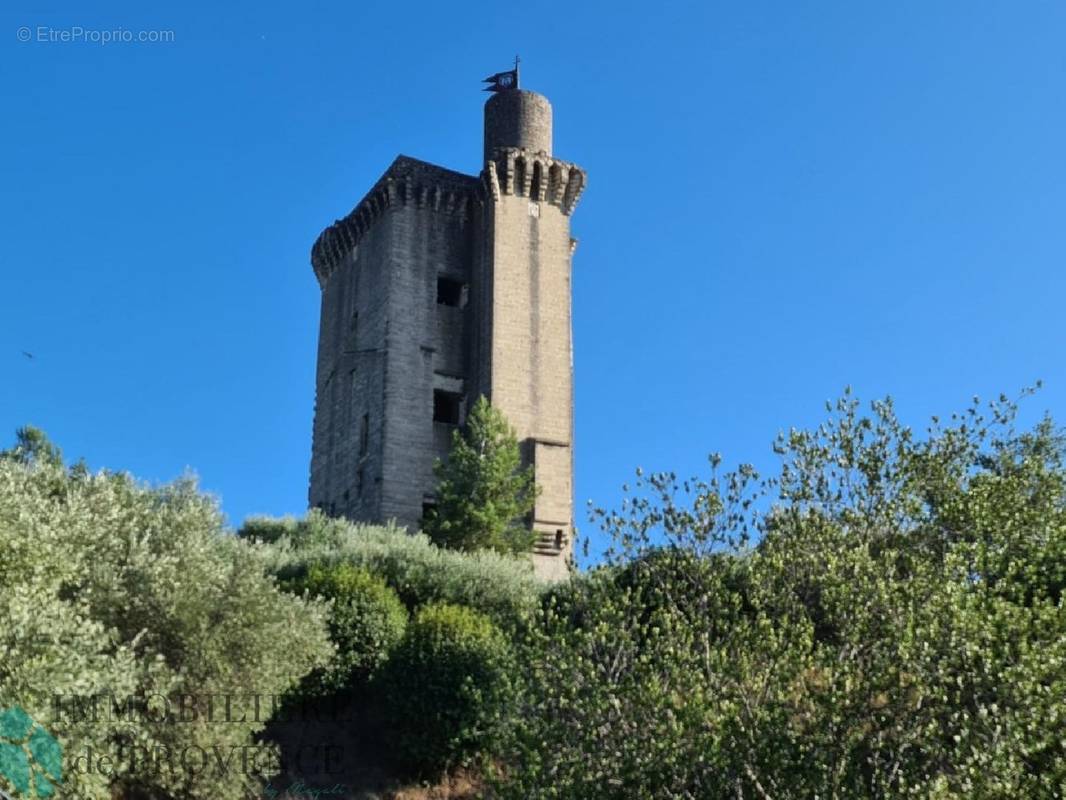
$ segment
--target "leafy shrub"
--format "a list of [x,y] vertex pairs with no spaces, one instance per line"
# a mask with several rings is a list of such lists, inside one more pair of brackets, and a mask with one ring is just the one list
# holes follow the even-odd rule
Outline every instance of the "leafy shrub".
[[[65,468],[52,459],[15,457],[0,457],[0,593],[0,703],[21,707],[60,739],[68,764],[90,751],[113,758],[112,774],[67,768],[62,793],[84,798],[110,798],[113,791],[179,798],[237,798],[257,789],[258,778],[241,768],[240,748],[251,747],[266,718],[247,713],[249,695],[279,696],[331,655],[324,605],[279,592],[274,579],[266,574],[263,548],[225,534],[219,509],[188,480],[157,488],[144,487],[127,475]],[[123,713],[91,715],[79,698],[108,704],[115,697]],[[172,761],[128,767],[133,752],[170,754]],[[230,721],[220,720],[219,695],[238,698]],[[274,756],[257,750],[256,768],[269,772]],[[217,768],[216,751],[229,761],[227,768]],[[182,754],[192,756],[192,768],[182,766]],[[206,768],[196,756],[208,754]]]
[[383,673],[381,686],[392,726],[391,736],[400,755],[414,769],[425,774],[463,763],[490,752],[497,743],[508,718],[514,667],[506,639],[487,617],[464,607],[442,604],[426,606],[417,614]]
[[293,583],[291,588],[296,591],[306,591],[313,596],[332,600],[329,620],[330,638],[338,650],[329,665],[309,678],[309,682],[317,692],[333,693],[363,687],[370,681],[402,637],[407,623],[407,611],[396,594],[383,580],[346,562],[330,566],[312,565],[304,578]]
[[[535,606],[543,585],[535,576],[528,560],[501,555],[490,551],[466,553],[443,549],[433,545],[424,534],[408,534],[402,529],[363,525],[326,517],[317,511],[311,511],[304,520],[279,522],[285,529],[266,550],[269,568],[283,580],[297,579],[306,574],[312,565],[350,564],[380,577],[397,592],[404,604],[412,611],[427,603],[448,603],[466,606],[485,613],[499,625],[509,628],[528,615]],[[238,534],[243,538],[254,538],[256,531],[243,529]],[[257,521],[256,525],[261,531],[265,523]]]
[[265,516],[252,516],[245,519],[237,534],[239,538],[260,543],[268,544],[273,543],[286,536],[290,536],[298,529],[300,522],[297,518],[290,516],[276,518]]

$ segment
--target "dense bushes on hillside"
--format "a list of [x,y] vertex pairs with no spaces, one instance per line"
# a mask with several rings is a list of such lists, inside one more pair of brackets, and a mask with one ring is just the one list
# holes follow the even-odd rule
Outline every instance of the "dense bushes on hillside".
[[[766,480],[748,466],[724,475],[713,457],[710,478],[683,481],[668,473],[642,475],[618,512],[595,512],[615,545],[601,565],[562,584],[538,585],[527,563],[492,553],[442,551],[420,535],[329,520],[315,511],[302,520],[250,519],[235,538],[222,536],[217,510],[186,482],[150,490],[121,475],[64,469],[45,441],[31,437],[0,459],[0,698],[47,720],[52,694],[256,692],[286,693],[308,671],[320,669],[300,690],[326,704],[361,703],[352,725],[365,727],[361,741],[384,741],[390,766],[425,776],[458,764],[489,764],[500,800],[606,798],[1056,798],[1066,793],[1066,472],[1063,435],[1048,421],[1019,433],[1011,402],[971,409],[920,437],[899,423],[889,402],[876,403],[868,417],[846,396],[817,431],[792,431],[777,442],[782,470]],[[68,752],[112,747],[124,735],[170,747],[247,742],[258,724],[168,726],[99,724],[68,714],[53,726]],[[232,796],[255,782],[186,772],[111,780],[97,774],[68,776],[82,797],[106,797],[110,787],[169,797]]]
[[[530,562],[487,551],[467,553],[437,548],[423,534],[413,535],[397,529],[358,525],[312,512],[304,519],[251,519],[239,530],[239,537],[265,543],[265,563],[293,592],[305,590],[334,600],[330,631],[339,653],[324,673],[324,681],[313,678],[305,688],[307,697],[316,708],[346,703],[362,738],[389,742],[389,758],[400,774],[430,776],[446,767],[471,763],[497,745],[509,723],[515,669],[511,664],[509,638],[534,614],[542,586],[533,575]],[[380,591],[395,592],[413,616],[401,641],[395,638],[397,615]],[[348,584],[374,596],[360,600],[360,616],[343,609]],[[358,674],[369,659],[379,679]],[[370,691],[352,698],[350,689],[369,686]]]
[[[0,459],[0,588],[0,708],[21,707],[59,739],[66,754],[62,788],[81,797],[235,798],[255,791],[287,754],[254,739],[280,704],[287,714],[300,702],[353,702],[353,690],[374,686],[364,703],[411,771],[458,763],[481,752],[506,717],[503,667],[510,647],[498,624],[512,631],[535,609],[539,588],[529,564],[492,553],[451,553],[399,530],[356,526],[313,513],[303,520],[250,520],[236,537],[226,535],[215,501],[198,493],[190,480],[151,489],[125,474],[64,467],[58,450],[38,432],[29,430]],[[374,680],[396,653],[393,668],[379,686]],[[409,610],[417,613],[417,626],[404,638]],[[251,696],[259,696],[262,706],[250,712]]]
[[1021,435],[1012,429],[1013,405],[994,403],[987,419],[976,406],[920,441],[897,421],[890,403],[878,403],[868,418],[846,397],[817,432],[794,432],[777,443],[784,462],[779,476],[762,482],[751,468],[686,483],[669,474],[644,475],[620,512],[599,515],[619,546],[606,566],[546,596],[537,624],[529,627],[520,659],[530,667],[509,762],[515,766],[500,794],[513,798],[752,797],[1055,798],[1066,791],[1066,615],[1062,595],[1066,556],[1066,482],[1062,438],[1048,421]]
[[266,555],[267,567],[284,580],[301,577],[314,565],[350,564],[380,577],[396,592],[410,611],[429,603],[447,603],[466,606],[484,613],[504,628],[513,626],[533,609],[541,588],[529,561],[486,551],[464,553],[438,548],[422,534],[409,534],[400,529],[361,525],[327,517],[314,509],[303,519],[252,518],[237,532],[240,538],[271,543]]

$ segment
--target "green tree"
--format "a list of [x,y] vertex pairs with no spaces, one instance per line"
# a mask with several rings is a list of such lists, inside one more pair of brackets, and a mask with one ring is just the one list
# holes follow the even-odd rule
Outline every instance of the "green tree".
[[492,407],[484,397],[478,397],[462,430],[454,433],[449,459],[434,466],[439,481],[436,508],[428,513],[424,525],[425,531],[437,545],[460,550],[490,549],[505,553],[524,553],[531,549],[535,536],[527,527],[525,519],[532,510],[539,490],[535,483],[532,466],[522,470],[519,448],[515,433],[499,410]]
[[54,444],[43,431],[33,426],[24,426],[16,430],[16,443],[14,447],[0,452],[0,458],[12,460],[26,465],[41,464],[53,466],[62,466],[63,462],[62,453],[59,447]]

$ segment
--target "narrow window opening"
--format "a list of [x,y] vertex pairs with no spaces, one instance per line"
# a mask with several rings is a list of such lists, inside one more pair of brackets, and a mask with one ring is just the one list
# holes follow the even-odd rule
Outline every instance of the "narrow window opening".
[[433,417],[434,421],[458,426],[460,420],[461,394],[439,390],[434,390],[434,404]]
[[365,456],[368,451],[369,425],[369,417],[368,413],[364,413],[361,422],[359,444],[359,452],[360,456]]
[[352,314],[347,335],[345,346],[345,352],[349,354],[353,354],[357,352],[358,346],[358,312]]
[[564,540],[564,534],[562,529],[557,529],[555,533],[555,548],[561,550],[563,546]]
[[533,165],[532,178],[532,182],[530,194],[530,199],[534,201],[539,201],[543,199],[541,195],[542,167],[540,161],[535,161]]
[[356,479],[356,491],[357,497],[362,498],[364,493],[364,469],[360,468],[357,472]]
[[464,286],[463,282],[449,277],[439,276],[437,280],[437,304],[452,307],[459,307],[463,306]]
[[348,404],[349,421],[354,415],[359,405],[359,395],[357,379],[357,373],[355,369],[349,370],[349,391]]
[[521,158],[517,158],[515,161],[514,175],[515,173],[515,195],[521,195],[525,193],[526,162]]

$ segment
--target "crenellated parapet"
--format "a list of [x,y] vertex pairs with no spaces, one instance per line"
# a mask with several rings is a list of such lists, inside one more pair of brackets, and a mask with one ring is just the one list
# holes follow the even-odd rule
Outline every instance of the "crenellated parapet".
[[319,235],[311,250],[311,263],[320,285],[324,285],[329,276],[352,251],[378,218],[388,210],[403,207],[413,207],[456,216],[462,223],[470,218],[472,204],[477,200],[478,182],[474,177],[442,168],[410,157],[399,156],[366,195],[347,216],[334,222]]
[[497,148],[493,159],[488,161],[482,174],[482,181],[485,189],[492,198],[498,200],[501,194],[528,197],[531,201],[544,202],[557,206],[567,215],[571,214],[585,188],[587,180],[585,171],[573,163],[555,159],[542,152],[533,152],[520,148]]

